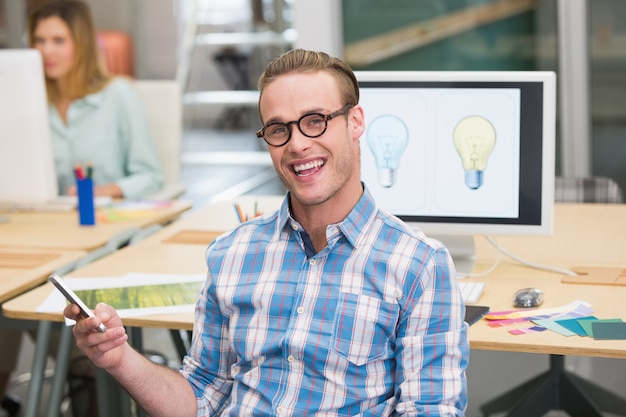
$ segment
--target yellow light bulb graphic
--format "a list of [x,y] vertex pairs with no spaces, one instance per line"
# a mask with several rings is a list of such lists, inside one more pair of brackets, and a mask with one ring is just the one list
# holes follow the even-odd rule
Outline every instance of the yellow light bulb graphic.
[[460,121],[456,126],[454,132],[454,144],[462,160],[463,169],[465,170],[465,183],[471,189],[478,189],[483,183],[483,171],[486,169],[487,161],[496,143],[496,133],[492,124],[486,118],[479,116],[469,116]]

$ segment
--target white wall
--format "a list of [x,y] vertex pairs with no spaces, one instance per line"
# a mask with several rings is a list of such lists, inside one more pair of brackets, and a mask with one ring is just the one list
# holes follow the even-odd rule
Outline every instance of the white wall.
[[177,24],[174,13],[174,0],[89,0],[98,29],[120,30],[130,33],[134,40],[134,49],[136,78],[147,79],[174,79],[177,63],[177,47],[178,41]]
[[295,0],[294,5],[293,26],[296,30],[298,34],[298,39],[295,46],[299,48],[323,51],[333,56],[343,58],[343,32],[341,20],[341,2],[334,0]]

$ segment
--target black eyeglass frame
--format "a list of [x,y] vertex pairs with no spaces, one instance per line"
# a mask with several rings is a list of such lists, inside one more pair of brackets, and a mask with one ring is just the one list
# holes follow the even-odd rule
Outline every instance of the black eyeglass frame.
[[[339,116],[345,115],[355,105],[349,104],[336,111],[329,114],[325,114],[316,112],[307,113],[303,115],[297,120],[286,122],[271,122],[264,126],[259,130],[256,133],[257,138],[263,138],[268,145],[274,147],[281,147],[288,143],[292,135],[292,130],[289,125],[295,124],[300,132],[305,136],[311,138],[316,138],[321,136],[326,132],[329,121]],[[324,120],[325,124],[324,129],[319,134],[311,135],[304,132],[301,127],[300,124],[302,120],[311,116],[319,116]],[[288,134],[286,139],[283,143],[277,144],[270,143],[265,136],[265,130],[270,127],[277,125],[283,125],[286,127]]]

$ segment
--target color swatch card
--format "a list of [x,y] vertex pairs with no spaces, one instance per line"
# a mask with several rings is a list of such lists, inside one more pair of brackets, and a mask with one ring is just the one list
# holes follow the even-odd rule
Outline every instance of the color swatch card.
[[601,340],[626,340],[626,322],[620,321],[604,321],[601,320],[597,321],[591,322],[592,326],[592,331],[594,339]]

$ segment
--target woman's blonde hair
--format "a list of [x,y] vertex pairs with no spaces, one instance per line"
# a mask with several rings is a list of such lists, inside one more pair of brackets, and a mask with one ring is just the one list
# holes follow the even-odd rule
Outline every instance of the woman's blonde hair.
[[337,58],[332,57],[323,52],[295,49],[284,53],[269,63],[260,77],[258,81],[258,88],[262,96],[264,89],[277,78],[282,75],[295,72],[308,72],[327,71],[336,79],[342,101],[344,105],[356,105],[359,101],[359,89],[358,82],[354,73],[347,63]]
[[[43,19],[54,17],[60,18],[68,27],[75,46],[74,62],[68,78],[68,93],[71,98],[81,98],[88,94],[100,91],[110,80],[111,76],[105,69],[97,42],[95,26],[91,12],[87,4],[79,0],[56,0],[42,2],[28,15],[30,47],[34,47],[34,36],[37,25]],[[49,100],[53,101],[58,95],[56,85],[52,80],[46,79],[46,84]]]

